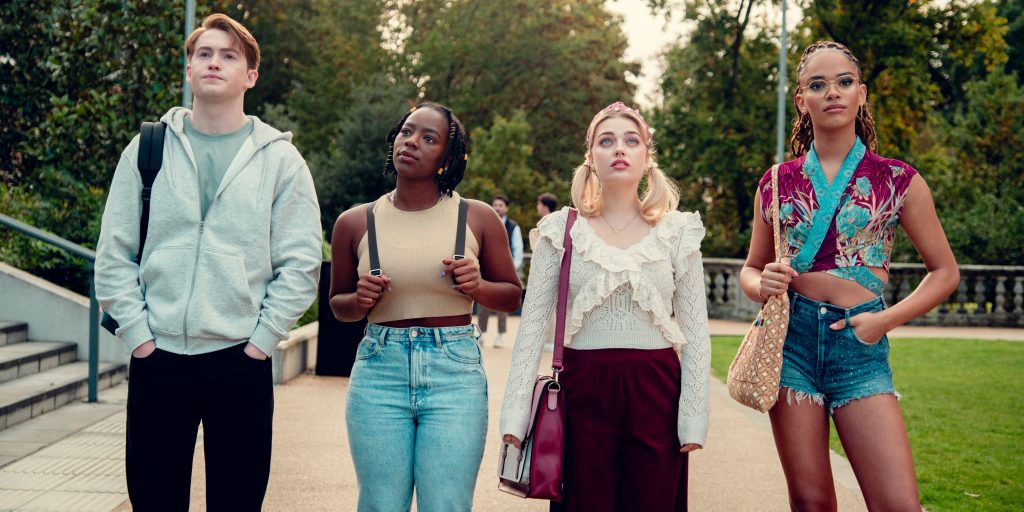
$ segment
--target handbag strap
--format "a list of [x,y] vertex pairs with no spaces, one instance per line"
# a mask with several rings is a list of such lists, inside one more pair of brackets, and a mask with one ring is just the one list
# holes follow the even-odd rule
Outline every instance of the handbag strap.
[[780,232],[780,226],[781,222],[780,213],[778,183],[778,179],[779,163],[772,166],[771,174],[772,184],[772,205],[771,209],[773,232],[774,237],[775,261],[778,262],[784,257],[788,255],[788,245],[786,241],[782,239]]
[[[376,233],[374,207],[377,203],[370,203],[367,209],[367,230],[368,248],[370,263],[370,274],[376,276],[382,275],[382,271],[379,260]],[[468,203],[464,198],[460,198],[458,209],[458,216],[456,237],[453,260],[459,260],[464,259],[465,255],[466,224],[468,213]]]
[[563,241],[563,253],[560,268],[556,314],[556,322],[554,346],[552,362],[552,371],[556,381],[558,374],[563,368],[563,350],[568,290],[572,251],[571,229],[577,219],[578,210],[569,207]]

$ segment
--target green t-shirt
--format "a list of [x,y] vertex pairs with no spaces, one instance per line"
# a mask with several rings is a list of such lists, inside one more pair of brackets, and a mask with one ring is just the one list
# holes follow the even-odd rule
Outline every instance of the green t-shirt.
[[192,125],[190,118],[186,116],[184,120],[184,131],[194,154],[198,170],[202,212],[202,218],[205,218],[214,197],[227,170],[234,159],[245,139],[253,133],[254,123],[250,120],[240,129],[230,133],[217,135],[207,134],[199,131]]

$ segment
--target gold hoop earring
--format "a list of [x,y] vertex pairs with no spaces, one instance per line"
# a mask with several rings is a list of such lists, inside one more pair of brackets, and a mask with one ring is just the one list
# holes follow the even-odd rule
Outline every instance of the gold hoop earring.
[[443,168],[439,168],[437,172],[437,175],[442,175],[444,173],[445,169],[442,167]]

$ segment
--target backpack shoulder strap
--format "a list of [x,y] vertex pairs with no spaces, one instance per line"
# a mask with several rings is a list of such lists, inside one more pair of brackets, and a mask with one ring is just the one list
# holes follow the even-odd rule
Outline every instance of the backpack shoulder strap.
[[376,235],[374,207],[376,206],[376,202],[372,202],[367,205],[366,217],[367,215],[367,235],[370,269],[369,273],[374,276],[378,276],[382,275],[382,270],[380,266]]
[[141,134],[137,165],[141,175],[144,189],[151,189],[157,175],[162,166],[163,148],[166,125],[162,122],[143,122],[141,130]]
[[137,165],[141,176],[143,187],[141,192],[142,206],[140,221],[140,228],[139,247],[135,261],[140,262],[147,236],[150,210],[150,200],[155,179],[162,166],[163,149],[166,126],[163,122],[144,122],[141,129]]
[[468,211],[468,203],[465,198],[460,198],[458,213],[458,219],[455,248],[453,260],[460,260],[465,258],[465,252],[466,226]]

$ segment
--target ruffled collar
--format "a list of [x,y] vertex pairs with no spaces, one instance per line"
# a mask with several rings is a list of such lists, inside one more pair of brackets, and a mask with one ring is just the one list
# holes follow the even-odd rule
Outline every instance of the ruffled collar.
[[[655,326],[659,328],[667,340],[677,346],[687,343],[679,327],[671,319],[671,296],[663,296],[664,291],[642,273],[643,263],[658,261],[672,261],[674,248],[678,247],[679,255],[698,251],[705,232],[698,213],[673,211],[665,214],[646,236],[628,248],[622,249],[610,245],[598,236],[586,218],[578,218],[571,231],[574,250],[585,260],[602,267],[605,271],[592,275],[574,297],[567,326],[569,338],[582,328],[584,317],[602,303],[623,284],[628,283],[632,289],[632,300],[643,310],[652,313]],[[562,244],[567,208],[543,218],[535,232],[541,237],[547,238],[560,253],[564,251]]]
[[582,257],[599,265],[611,272],[631,272],[640,271],[643,264],[670,258],[675,237],[679,236],[682,227],[686,221],[686,214],[676,211],[664,214],[657,224],[651,227],[647,235],[627,248],[621,248],[608,244],[599,236],[590,223],[590,218],[580,217],[573,227],[572,232],[573,243]]

